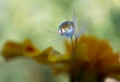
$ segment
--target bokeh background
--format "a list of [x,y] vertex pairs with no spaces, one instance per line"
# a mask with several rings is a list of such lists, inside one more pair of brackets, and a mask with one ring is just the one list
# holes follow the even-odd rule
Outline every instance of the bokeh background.
[[[75,8],[76,12],[76,13],[78,21],[79,27],[82,27],[81,22],[85,19],[84,25],[85,23],[86,29],[85,34],[91,35],[95,36],[99,38],[108,40],[111,46],[113,47],[114,51],[120,51],[120,0],[74,0],[76,1],[70,0],[0,0],[0,50],[2,50],[2,46],[6,41],[11,40],[20,42],[24,40],[25,38],[29,38],[36,46],[37,47],[42,50],[49,46],[53,46],[54,48],[62,53],[64,53],[64,49],[63,42],[65,38],[61,38],[58,33],[57,30],[60,23],[66,20],[67,16],[71,21],[73,17],[73,12]],[[16,59],[10,62],[5,63],[1,57],[0,66],[0,82],[58,82],[65,81],[63,82],[68,82],[68,79],[66,75],[58,76],[59,77],[54,77],[49,69],[51,69],[47,66],[42,66],[29,59],[23,59],[25,58],[20,59]]]

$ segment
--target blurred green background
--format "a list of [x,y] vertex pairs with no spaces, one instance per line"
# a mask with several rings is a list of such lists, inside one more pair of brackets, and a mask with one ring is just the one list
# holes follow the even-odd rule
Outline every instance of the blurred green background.
[[[34,44],[41,49],[43,49],[50,45],[55,46],[55,45],[58,46],[58,44],[62,43],[61,37],[59,35],[57,31],[60,23],[66,20],[66,16],[67,17],[72,20],[73,14],[73,10],[75,7],[77,16],[79,26],[85,17],[87,19],[84,24],[87,24],[87,28],[85,33],[87,34],[96,36],[100,38],[104,38],[108,40],[111,44],[114,49],[118,51],[119,49],[120,51],[119,41],[120,43],[120,9],[120,1],[118,0],[74,0],[76,1],[70,0],[72,1],[68,0],[0,0],[0,40],[1,46],[6,40],[10,39],[14,40],[21,41],[25,38],[28,38],[33,41]],[[61,49],[63,46],[62,44]],[[56,47],[55,47],[56,49],[58,48]]]
[[[54,48],[62,53],[64,53],[63,40],[59,35],[57,31],[58,27],[61,22],[65,21],[67,17],[72,20],[74,7],[76,10],[79,27],[82,21],[83,23],[84,18],[88,20],[85,21],[86,26],[87,26],[85,34],[96,36],[99,38],[103,39],[107,39],[115,51],[120,51],[120,0],[74,0],[76,1],[70,0],[0,0],[0,49],[2,49],[3,44],[8,40],[18,41],[22,41],[26,38],[29,38],[38,48],[42,50],[49,46],[53,46]],[[23,75],[19,76],[19,71],[17,71],[16,75],[14,74],[10,75],[12,72],[9,73],[10,69],[13,69],[17,64],[20,68],[19,64],[23,61],[19,62],[16,59],[13,64],[1,66],[4,64],[1,64],[0,73],[0,82],[41,82],[39,81],[29,81],[23,80],[22,76]],[[10,79],[5,77],[9,74],[10,77],[15,78],[17,79],[15,80],[8,80]],[[13,76],[11,75],[15,76],[17,77],[11,77]],[[10,67],[9,71],[8,67]],[[45,81],[43,82],[47,82],[49,81]],[[14,69],[18,70],[17,68]],[[13,66],[13,67],[10,66],[14,65]]]

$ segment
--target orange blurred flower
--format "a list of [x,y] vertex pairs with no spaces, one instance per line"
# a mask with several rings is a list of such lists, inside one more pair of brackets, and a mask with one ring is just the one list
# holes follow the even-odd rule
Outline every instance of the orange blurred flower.
[[22,52],[22,45],[18,43],[11,41],[7,41],[4,45],[2,51],[2,55],[5,59],[9,59],[13,58],[17,56],[17,57],[20,56],[21,56]]
[[[84,35],[80,37],[82,38],[78,38],[75,50],[76,51],[72,52],[72,44],[66,41],[65,44],[66,49],[66,53],[62,55],[51,47],[48,48],[40,52],[40,50],[33,45],[31,41],[27,39],[22,42],[23,43],[18,43],[10,41],[6,42],[6,43],[3,48],[2,52],[2,56],[6,59],[10,59],[18,56],[22,56],[32,58],[37,62],[41,64],[44,64],[51,65],[55,74],[56,72],[57,74],[63,72],[69,74],[71,77],[71,82],[73,82],[72,78],[74,78],[74,75],[78,81],[79,82],[103,82],[103,80],[107,77],[112,77],[118,79],[120,79],[120,68],[119,57],[119,53],[115,53],[106,40],[100,40],[92,36],[88,36]],[[73,56],[71,55],[75,55],[74,63],[70,62],[73,60],[71,60]],[[75,44],[75,43],[76,42],[72,43]],[[75,74],[73,74],[74,72]]]
[[54,50],[53,49],[52,47],[48,47],[48,48],[41,52],[41,54],[33,57],[34,60],[40,63],[47,64],[52,64],[59,60],[61,58],[61,54],[58,52]]
[[22,44],[22,51],[24,56],[29,57],[33,57],[39,55],[40,55],[40,50],[32,44],[32,43],[29,39],[25,39]]
[[7,59],[10,59],[20,56],[30,57],[35,56],[40,54],[40,53],[39,49],[36,48],[29,39],[26,39],[21,43],[11,41],[7,41],[4,45],[2,51],[2,55],[5,59],[9,60]]
[[[114,53],[112,49],[108,43],[108,42],[104,40],[100,40],[92,36],[87,36],[83,35],[82,37],[78,39],[76,47],[76,52],[75,52],[72,54],[72,47],[70,43],[66,42],[65,41],[66,51],[66,55],[70,57],[66,60],[58,61],[60,62],[58,63],[62,63],[62,67],[59,67],[55,66],[54,68],[56,72],[66,71],[65,70],[66,68],[68,73],[69,72],[73,74],[74,73],[70,71],[75,71],[76,73],[76,77],[78,81],[79,79],[79,82],[104,82],[102,81],[106,78],[104,77],[111,77],[118,78],[119,75],[120,77],[120,68],[119,57],[119,53]],[[72,57],[71,55],[76,55],[76,57],[74,61],[76,62],[74,62],[75,66],[74,69],[70,66],[72,66],[70,61],[68,60],[72,60],[69,58]],[[62,62],[64,61],[64,63]],[[67,66],[66,64],[67,62]]]

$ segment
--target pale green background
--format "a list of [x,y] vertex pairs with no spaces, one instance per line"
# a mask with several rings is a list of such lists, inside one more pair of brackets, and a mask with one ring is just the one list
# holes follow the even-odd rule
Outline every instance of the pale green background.
[[[64,53],[65,48],[64,50],[63,42],[65,38],[63,39],[60,37],[57,31],[58,27],[61,22],[65,21],[67,17],[72,20],[73,14],[73,10],[75,7],[79,26],[81,26],[81,22],[83,22],[84,18],[88,20],[84,22],[87,26],[85,34],[97,36],[99,38],[103,39],[107,39],[112,47],[113,47],[114,51],[120,51],[120,0],[76,0],[74,4],[72,0],[0,0],[0,48],[1,50],[3,45],[7,40],[11,40],[20,42],[24,40],[25,38],[29,38],[38,48],[42,50],[49,46],[53,46],[54,48],[62,53]],[[46,68],[44,71],[46,73],[40,72],[45,68],[40,66],[33,61],[31,60],[22,59],[14,60],[10,62],[7,63],[1,60],[0,67],[0,82],[55,82],[56,78],[55,77],[51,75],[51,72],[48,67],[44,67]],[[67,82],[68,79],[60,76],[58,80],[61,82],[61,80],[65,80],[65,82]],[[35,76],[36,73],[38,73],[38,77],[37,75]],[[45,81],[42,80],[47,80]]]

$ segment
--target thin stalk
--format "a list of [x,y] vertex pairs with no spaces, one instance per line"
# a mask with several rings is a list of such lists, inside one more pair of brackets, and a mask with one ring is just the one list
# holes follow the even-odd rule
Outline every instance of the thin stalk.
[[71,82],[77,82],[77,78],[76,67],[75,63],[76,53],[75,54],[76,51],[77,39],[76,37],[75,44],[74,46],[73,38],[71,37],[72,50],[71,63],[72,65],[71,69],[72,67],[71,73],[72,71],[71,76]]
[[75,41],[74,52],[76,58],[76,54],[77,42],[77,38],[76,36]]

